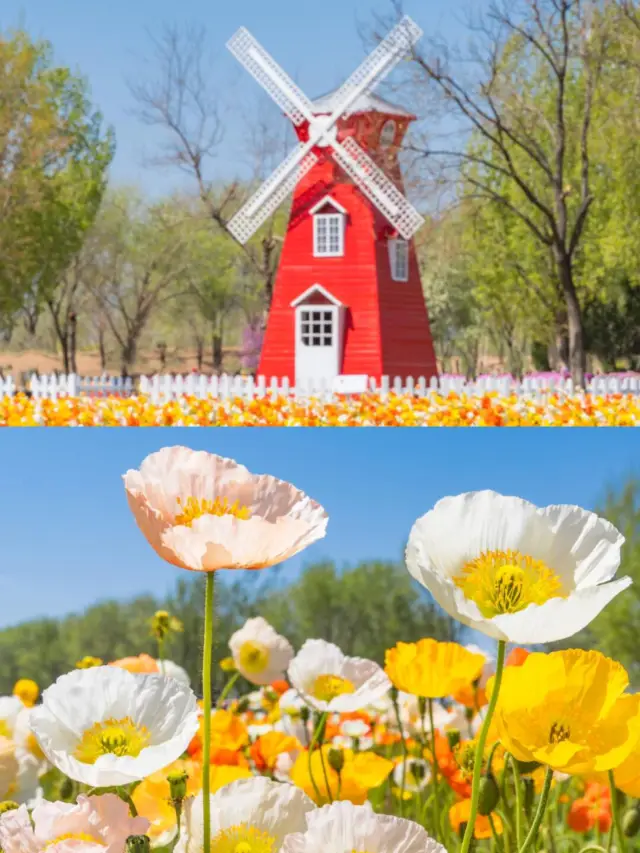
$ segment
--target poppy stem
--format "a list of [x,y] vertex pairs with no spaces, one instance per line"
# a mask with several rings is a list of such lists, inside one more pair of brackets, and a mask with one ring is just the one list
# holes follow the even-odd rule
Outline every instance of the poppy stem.
[[313,775],[312,758],[313,750],[320,739],[320,753],[323,770],[325,773],[325,778],[327,789],[327,796],[331,799],[327,777],[322,758],[322,738],[326,721],[328,715],[325,711],[320,717],[312,736],[311,742],[308,748],[308,769],[311,782],[318,801],[318,806],[322,805],[323,798],[317,783]]
[[438,773],[439,769],[436,751],[436,740],[433,711],[433,698],[428,698],[428,708],[430,728],[431,740],[432,768],[433,786],[433,815],[434,827],[433,829],[435,841],[439,841],[438,822],[439,809],[438,784]]
[[392,699],[397,725],[401,740],[402,753],[403,757],[402,770],[400,801],[399,812],[400,810],[400,817],[404,817],[404,798],[406,782],[406,766],[408,755],[408,749],[405,737],[398,700],[397,690],[394,687],[391,692]]
[[211,849],[210,767],[211,724],[212,701],[211,688],[213,633],[214,599],[214,572],[207,572],[205,578],[204,634],[202,678],[203,706],[203,756],[202,779],[203,811],[203,853],[210,853]]
[[235,672],[227,682],[220,695],[217,700],[216,707],[220,707],[229,694],[234,685],[240,676],[240,672]]
[[612,770],[608,770],[608,777],[611,799],[611,806],[613,821],[618,842],[619,853],[626,853],[626,840],[623,829],[621,819],[618,798],[618,793],[615,784],[614,774]]
[[537,809],[529,831],[522,846],[518,853],[526,853],[526,850],[535,843],[536,837],[545,812],[553,777],[553,770],[549,767],[547,767],[543,785]]
[[477,813],[484,752],[490,726],[497,702],[503,674],[506,648],[506,642],[501,640],[498,644],[496,667],[493,686],[486,716],[478,737],[474,759],[470,812],[463,839],[460,853],[469,853],[472,841],[474,837],[475,823]]

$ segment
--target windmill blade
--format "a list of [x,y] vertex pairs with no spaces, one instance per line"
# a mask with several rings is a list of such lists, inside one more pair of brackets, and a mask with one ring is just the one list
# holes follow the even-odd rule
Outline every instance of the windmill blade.
[[288,156],[228,223],[227,229],[241,244],[245,244],[267,219],[273,214],[295,187],[298,182],[318,161],[316,154],[311,150],[312,146],[308,143],[299,146]]
[[424,223],[424,219],[386,175],[363,150],[351,136],[342,143],[333,143],[332,148],[334,158],[368,198],[375,204],[380,211],[405,239],[409,240]]
[[241,27],[229,41],[226,46],[236,58],[262,86],[296,126],[311,120],[313,113],[313,106],[306,96],[272,57],[245,28]]
[[362,95],[368,92],[393,70],[398,63],[407,55],[423,34],[422,29],[408,16],[404,16],[359,67],[338,90],[335,96],[337,106],[333,115],[348,117],[350,106]]

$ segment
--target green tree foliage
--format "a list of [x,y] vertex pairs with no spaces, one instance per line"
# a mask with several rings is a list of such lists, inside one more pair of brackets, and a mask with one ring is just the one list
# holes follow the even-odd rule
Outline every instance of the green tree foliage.
[[67,69],[53,65],[51,46],[45,42],[33,42],[25,33],[19,32],[9,38],[0,35],[0,64],[3,70],[0,80],[0,310],[5,325],[11,322],[19,310],[26,311],[28,319],[34,325],[42,307],[53,299],[61,277],[81,247],[84,237],[96,214],[106,185],[107,170],[114,153],[113,133],[104,130],[100,113],[95,111],[89,100],[86,83]]
[[[457,625],[444,615],[399,563],[364,562],[340,573],[332,563],[309,565],[295,582],[285,585],[278,583],[278,569],[265,573],[248,573],[237,580],[216,584],[216,609],[214,657],[217,662],[228,655],[228,637],[251,616],[263,615],[298,649],[307,638],[323,638],[338,644],[346,653],[370,657],[383,663],[384,651],[400,640],[411,641],[427,636],[450,640],[456,636]],[[202,579],[179,580],[173,593],[164,600],[145,595],[128,602],[107,601],[88,608],[84,613],[61,618],[36,620],[0,631],[0,695],[8,692],[19,677],[32,678],[45,687],[87,654],[102,658],[105,662],[144,652],[155,656],[156,646],[150,632],[150,621],[156,609],[167,609],[183,622],[184,631],[173,635],[165,654],[188,671],[196,690],[200,679],[204,585]],[[214,688],[221,689],[225,674],[216,670]]]

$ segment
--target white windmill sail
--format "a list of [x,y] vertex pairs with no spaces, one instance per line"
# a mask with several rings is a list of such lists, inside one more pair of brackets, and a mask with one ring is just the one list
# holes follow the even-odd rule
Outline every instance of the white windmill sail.
[[354,140],[338,143],[336,135],[336,126],[341,117],[346,116],[360,97],[370,92],[407,54],[422,35],[422,30],[406,15],[347,80],[332,99],[331,115],[315,116],[313,105],[299,88],[245,28],[241,28],[228,43],[229,49],[271,96],[297,127],[304,121],[309,122],[309,140],[294,150],[235,215],[228,224],[228,229],[241,243],[245,243],[276,210],[300,180],[318,160],[313,148],[329,147],[336,161],[407,240],[425,221],[396,187]]

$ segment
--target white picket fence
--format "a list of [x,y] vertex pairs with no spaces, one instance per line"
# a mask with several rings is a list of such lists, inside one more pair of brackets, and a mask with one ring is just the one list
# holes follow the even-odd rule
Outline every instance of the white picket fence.
[[[480,396],[488,392],[496,392],[504,396],[514,394],[526,398],[545,396],[553,392],[568,395],[575,393],[572,380],[555,375],[534,375],[518,380],[510,376],[482,376],[471,382],[460,376],[443,376],[426,380],[422,377],[417,380],[383,377],[380,383],[366,376],[342,376],[331,382],[310,382],[293,386],[285,379],[221,375],[213,376],[190,374],[183,376],[157,375],[150,377],[143,376],[136,382],[129,378],[104,376],[52,375],[32,376],[26,386],[35,399],[53,399],[82,396],[97,397],[130,397],[141,393],[156,404],[188,395],[203,399],[259,398],[282,395],[298,399],[316,398],[331,400],[342,394],[351,395],[364,393],[368,391],[386,395],[390,393],[424,396],[435,393],[445,394],[452,393]],[[586,391],[597,395],[624,394],[640,395],[640,374],[597,375],[588,381]],[[0,397],[12,396],[19,388],[12,376],[0,380]]]

